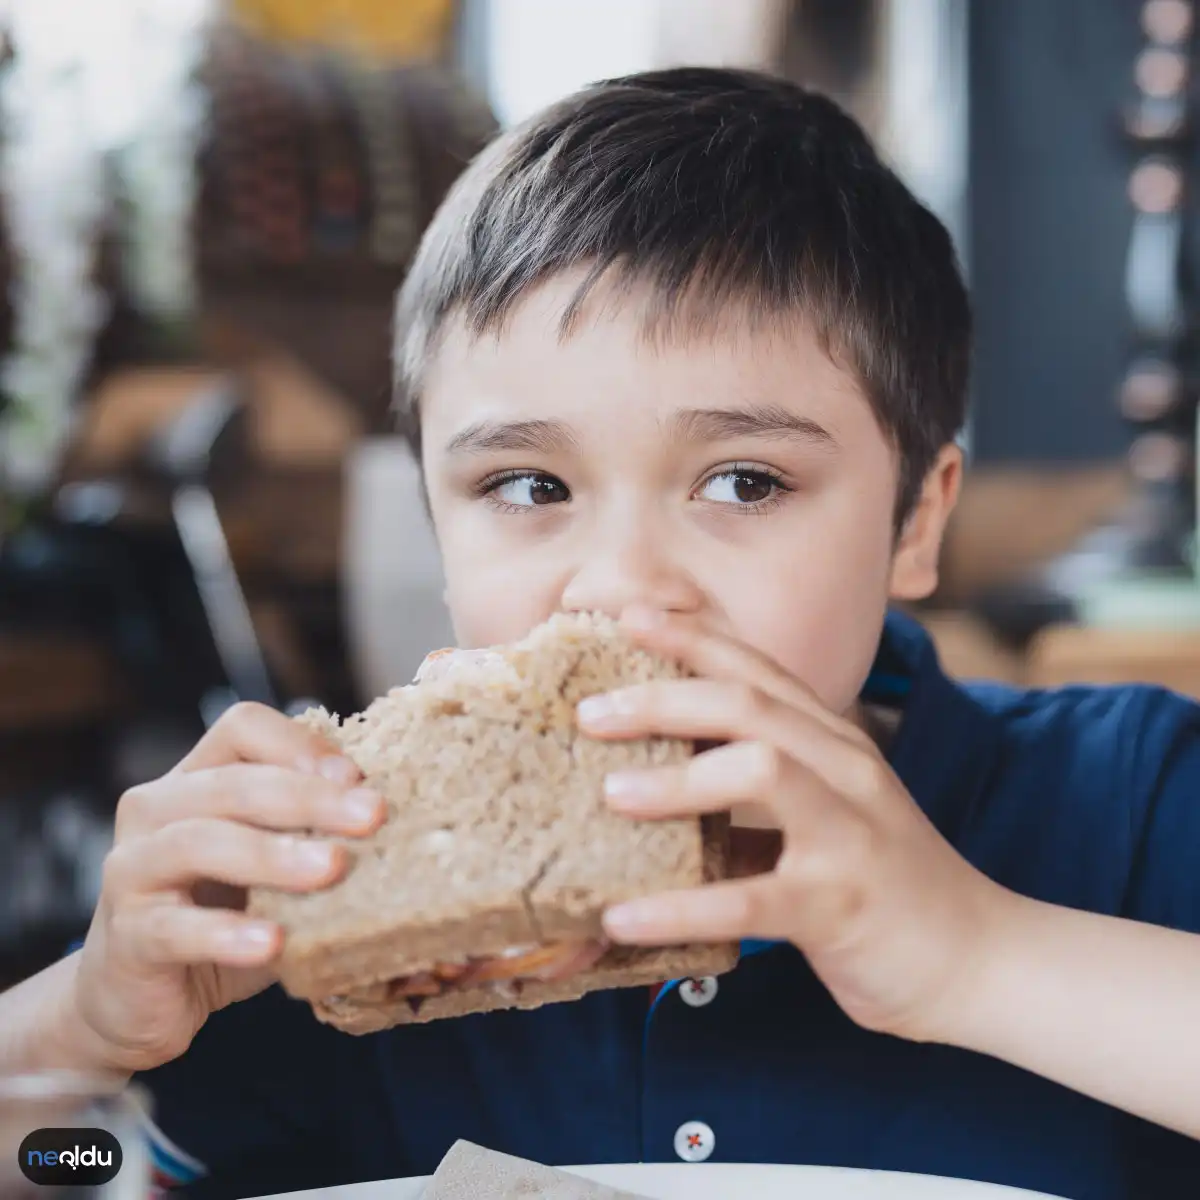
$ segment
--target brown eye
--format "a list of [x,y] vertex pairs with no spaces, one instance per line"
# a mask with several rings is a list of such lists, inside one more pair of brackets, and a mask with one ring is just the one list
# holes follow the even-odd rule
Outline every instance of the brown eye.
[[776,477],[764,471],[739,469],[724,471],[709,477],[701,487],[699,494],[703,499],[736,507],[756,507],[777,498],[778,494],[787,490]]
[[550,475],[527,471],[502,477],[485,486],[483,491],[489,499],[506,509],[517,510],[566,502],[570,499],[570,491],[562,481]]
[[741,473],[734,476],[733,491],[738,500],[744,503],[757,503],[769,497],[772,493],[774,485],[770,479],[764,476]]
[[530,498],[533,505],[543,505],[563,502],[569,498],[569,494],[565,486],[558,480],[548,476],[535,478],[530,481]]

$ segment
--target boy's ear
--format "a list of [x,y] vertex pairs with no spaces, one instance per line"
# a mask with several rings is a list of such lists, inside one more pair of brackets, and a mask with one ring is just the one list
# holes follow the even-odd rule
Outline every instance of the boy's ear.
[[901,531],[893,558],[889,595],[895,600],[912,601],[926,598],[936,590],[939,578],[939,559],[946,526],[957,501],[962,480],[963,456],[959,446],[951,444],[943,448],[925,478],[918,498]]

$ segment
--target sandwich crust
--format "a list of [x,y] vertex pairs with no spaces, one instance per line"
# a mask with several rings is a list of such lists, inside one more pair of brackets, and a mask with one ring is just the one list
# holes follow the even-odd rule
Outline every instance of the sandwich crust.
[[578,999],[592,991],[652,985],[679,978],[723,974],[737,965],[737,948],[726,944],[658,949],[612,948],[596,967],[565,980],[524,982],[508,989],[496,985],[454,990],[437,997],[379,1000],[357,998],[353,995],[330,997],[312,1004],[317,1019],[357,1036],[400,1025],[426,1023],[430,1021],[509,1008],[530,1009]]

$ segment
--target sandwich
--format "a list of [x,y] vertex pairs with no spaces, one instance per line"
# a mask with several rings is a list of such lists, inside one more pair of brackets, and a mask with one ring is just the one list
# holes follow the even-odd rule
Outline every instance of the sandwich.
[[669,737],[601,742],[577,729],[574,707],[589,695],[655,679],[682,677],[684,669],[632,645],[613,620],[593,614],[558,614],[513,645],[491,649],[438,651],[426,659],[413,684],[394,689],[345,721],[319,709],[296,718],[337,743],[387,801],[382,827],[366,838],[340,838],[351,859],[346,875],[327,889],[301,894],[266,888],[251,889],[248,912],[279,923],[286,934],[277,973],[288,994],[310,1003],[319,1020],[358,1035],[399,1025],[504,1008],[534,1008],[601,989],[656,984],[673,978],[721,974],[736,965],[736,944],[649,948],[612,945],[605,940],[601,914],[614,903],[725,878],[728,862],[728,817],[638,821],[611,811],[604,800],[603,777],[614,770],[684,762],[694,751],[693,743]]

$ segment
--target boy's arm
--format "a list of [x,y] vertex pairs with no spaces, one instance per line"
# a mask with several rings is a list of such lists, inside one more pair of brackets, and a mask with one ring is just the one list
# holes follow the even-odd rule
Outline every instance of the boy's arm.
[[130,1072],[116,1069],[110,1062],[105,1048],[73,1008],[73,977],[78,965],[78,953],[73,953],[0,994],[0,1076],[53,1069],[108,1073],[127,1078]]
[[876,1032],[986,1052],[1166,1127],[1200,1135],[1200,834],[1200,705],[1155,689],[1126,690],[1115,698],[1119,743],[1093,765],[1121,773],[1095,791],[1063,797],[1074,805],[1107,804],[1102,858],[1090,862],[1120,918],[1083,914],[1018,896],[979,871],[943,838],[863,732],[832,713],[799,681],[756,650],[684,616],[628,611],[624,620],[644,645],[691,665],[697,678],[639,685],[580,704],[580,724],[595,737],[682,736],[722,742],[682,767],[644,769],[608,777],[606,790],[613,809],[644,821],[720,811],[753,798],[784,832],[783,852],[772,872],[622,904],[604,914],[606,930],[619,943],[656,944],[781,937],[795,943],[850,1018]]
[[996,944],[973,987],[972,1001],[945,1015],[953,1042],[999,1057],[1161,1125],[1200,1139],[1200,860],[1200,706],[1177,696],[1148,690],[1142,717],[1127,731],[1129,774],[1123,782],[1125,806],[1111,815],[1130,840],[1121,919],[1072,910],[1013,896],[997,926]]
[[[280,1192],[343,1181],[335,1135],[337,1058],[353,1057],[357,1044],[318,1024],[305,1006],[272,989],[212,1016],[188,1052],[170,1063],[132,1077],[150,1093],[151,1107],[146,1131],[158,1186],[186,1185],[199,1196],[219,1197]],[[0,995],[0,1076],[62,1069],[101,1073],[118,1081],[131,1079],[130,1071],[112,1067],[100,1042],[73,1010],[73,978],[79,956],[76,951]]]
[[977,979],[974,998],[946,1015],[947,1040],[964,1048],[989,1054],[1163,1126],[1200,1139],[1200,936],[1144,923],[1086,913],[1015,896],[1008,918],[999,926],[995,949]]

